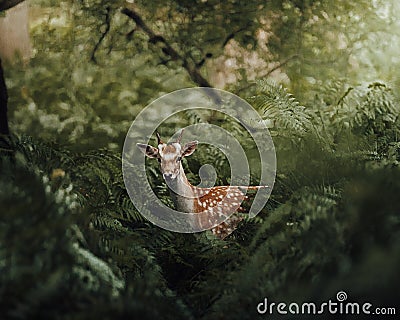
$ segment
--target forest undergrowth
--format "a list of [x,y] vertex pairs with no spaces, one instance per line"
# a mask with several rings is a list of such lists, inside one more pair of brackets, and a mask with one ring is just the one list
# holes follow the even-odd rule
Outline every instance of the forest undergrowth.
[[[123,182],[120,151],[101,149],[85,151],[68,147],[22,133],[2,138],[0,152],[1,177],[0,182],[0,306],[5,318],[78,319],[122,319],[129,318],[152,319],[254,319],[257,315],[257,306],[266,296],[271,301],[295,302],[310,301],[317,303],[334,299],[338,291],[346,291],[350,301],[369,302],[376,306],[397,306],[400,258],[400,142],[399,102],[389,85],[379,82],[352,87],[341,81],[327,83],[316,90],[314,100],[302,104],[283,87],[266,80],[259,80],[247,99],[269,125],[277,153],[277,173],[275,185],[268,204],[255,219],[245,219],[236,231],[224,240],[217,239],[208,231],[195,234],[180,234],[161,229],[144,219],[131,203]],[[196,179],[199,166],[211,158],[219,172],[226,172],[227,163],[216,154],[200,152],[184,162],[188,177]],[[171,203],[156,162],[149,162],[149,178],[157,187],[156,193],[167,203]],[[223,127],[239,133],[243,128],[224,118]],[[164,128],[164,133],[174,133],[182,123],[177,122]],[[181,116],[197,122],[194,111]],[[227,176],[219,176],[217,182],[225,183]]]

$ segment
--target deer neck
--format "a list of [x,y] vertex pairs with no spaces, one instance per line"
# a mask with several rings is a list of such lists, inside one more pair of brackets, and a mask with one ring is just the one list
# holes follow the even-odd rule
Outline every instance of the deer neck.
[[169,183],[172,187],[168,187],[173,201],[177,210],[183,212],[194,212],[194,191],[193,187],[188,180],[183,169],[182,164],[180,164],[181,168],[180,169],[180,173],[177,178],[170,182]]

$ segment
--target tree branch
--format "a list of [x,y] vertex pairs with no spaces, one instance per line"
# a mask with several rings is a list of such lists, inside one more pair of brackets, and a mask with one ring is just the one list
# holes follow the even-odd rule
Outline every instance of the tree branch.
[[223,48],[227,45],[229,41],[235,37],[236,35],[242,31],[246,30],[247,28],[250,24],[249,24],[244,27],[237,29],[239,30],[234,31],[227,36],[223,42],[222,47]]
[[268,71],[264,76],[268,76],[269,75],[278,69],[282,67],[288,63],[292,60],[300,56],[298,54],[294,54],[283,61],[281,62],[277,65]]
[[[282,67],[292,60],[300,56],[298,54],[294,54],[283,61],[271,69],[266,72],[266,73],[262,75],[262,77],[266,77],[278,69]],[[237,92],[238,93],[248,89],[256,84],[256,82],[253,82],[249,84],[249,85],[241,87]]]
[[0,11],[4,11],[9,9],[26,0],[0,0]]
[[91,57],[91,59],[94,63],[98,63],[97,62],[95,55],[105,37],[110,30],[111,26],[111,10],[109,6],[106,7],[106,12],[105,25],[106,27],[104,31],[101,35],[93,50]]
[[213,87],[201,74],[194,63],[192,63],[186,58],[179,54],[168,42],[164,37],[155,33],[143,20],[135,11],[127,8],[123,8],[121,12],[133,20],[139,28],[149,36],[149,42],[153,44],[160,43],[164,44],[162,50],[164,54],[168,55],[172,60],[176,61],[180,61],[182,65],[186,70],[190,76],[191,80],[200,86],[207,87]]

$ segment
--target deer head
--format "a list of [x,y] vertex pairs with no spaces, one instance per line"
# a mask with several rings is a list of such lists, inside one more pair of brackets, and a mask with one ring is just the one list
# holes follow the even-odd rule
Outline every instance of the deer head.
[[191,155],[195,150],[199,141],[192,141],[187,143],[183,146],[181,145],[181,141],[183,130],[182,130],[176,142],[163,143],[158,133],[156,133],[158,141],[158,145],[157,148],[150,145],[138,143],[137,145],[140,150],[149,158],[155,158],[160,162],[161,172],[165,180],[170,181],[176,179],[179,175],[183,173],[183,168],[181,162],[182,158]]

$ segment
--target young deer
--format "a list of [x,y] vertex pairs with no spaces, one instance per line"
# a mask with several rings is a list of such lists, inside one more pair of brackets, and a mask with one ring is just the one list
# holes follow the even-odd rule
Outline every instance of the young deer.
[[137,144],[140,150],[149,158],[155,158],[160,162],[161,171],[169,189],[171,197],[174,203],[176,210],[183,212],[199,213],[207,210],[207,221],[201,221],[204,217],[197,222],[200,226],[215,225],[214,221],[221,221],[221,216],[229,218],[215,227],[211,231],[217,236],[223,239],[235,230],[238,224],[243,219],[235,214],[229,217],[230,214],[237,211],[244,211],[240,205],[243,199],[247,201],[246,190],[257,190],[266,186],[217,186],[209,188],[202,188],[191,185],[186,176],[181,162],[182,158],[191,155],[197,147],[198,141],[191,141],[182,146],[180,142],[182,137],[183,129],[179,137],[176,142],[166,144],[162,142],[159,134],[157,132],[158,148],[144,144]]

